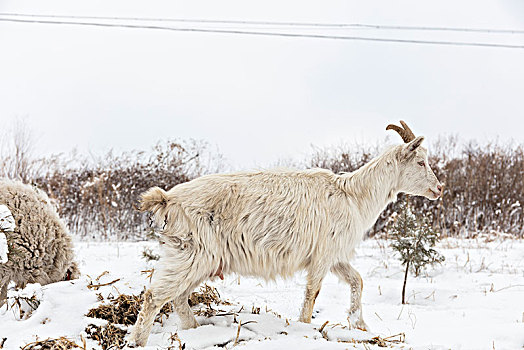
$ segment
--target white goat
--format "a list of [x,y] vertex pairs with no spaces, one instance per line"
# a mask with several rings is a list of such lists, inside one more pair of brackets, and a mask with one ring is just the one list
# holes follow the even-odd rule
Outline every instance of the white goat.
[[362,278],[349,263],[365,232],[373,225],[381,211],[401,192],[436,199],[441,195],[441,185],[427,163],[427,151],[421,145],[423,137],[416,137],[402,120],[403,129],[391,124],[387,129],[397,130],[407,144],[395,146],[354,172],[340,175],[321,169],[302,171],[269,171],[208,175],[177,186],[166,192],[156,186],[142,195],[142,210],[153,212],[157,223],[165,226],[162,235],[164,248],[150,288],[146,293],[140,314],[128,340],[130,346],[142,346],[146,344],[155,317],[164,303],[173,300],[184,329],[199,326],[188,304],[188,294],[203,281],[229,273],[273,279],[277,276],[289,277],[301,269],[308,272],[304,302],[299,321],[310,323],[314,304],[324,277],[330,270],[351,287],[351,305],[349,313],[353,328],[368,329],[362,317],[361,304]]

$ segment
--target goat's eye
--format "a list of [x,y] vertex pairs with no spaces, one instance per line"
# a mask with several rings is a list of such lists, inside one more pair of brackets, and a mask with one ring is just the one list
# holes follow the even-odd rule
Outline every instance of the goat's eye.
[[418,165],[425,167],[425,162],[424,161],[420,161],[419,160]]

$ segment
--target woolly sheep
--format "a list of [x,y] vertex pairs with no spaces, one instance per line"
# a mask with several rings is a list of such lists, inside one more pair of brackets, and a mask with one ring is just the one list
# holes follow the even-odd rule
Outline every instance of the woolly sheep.
[[0,264],[6,263],[8,260],[7,253],[8,255],[8,248],[7,239],[4,232],[13,232],[16,226],[12,214],[8,208],[4,205],[0,205]]
[[15,225],[14,230],[8,229],[1,230],[7,238],[8,249],[7,262],[0,264],[0,306],[4,305],[7,295],[7,287],[11,281],[15,282],[17,288],[23,288],[28,283],[39,283],[43,285],[55,282],[79,277],[79,270],[73,259],[73,253],[71,240],[66,228],[46,194],[29,185],[6,179],[0,179],[0,205],[5,205],[13,215]]
[[314,304],[325,276],[330,270],[351,287],[351,304],[349,318],[353,327],[368,329],[362,317],[361,304],[362,278],[349,263],[366,230],[373,225],[381,211],[402,192],[434,199],[440,197],[442,186],[428,165],[426,149],[420,146],[424,137],[416,137],[402,121],[403,128],[389,124],[388,129],[395,129],[407,144],[393,147],[355,172],[338,175],[320,168],[304,171],[281,170],[208,175],[174,187],[166,192],[159,188],[153,188],[142,195],[142,209],[152,212],[157,223],[165,227],[162,234],[164,248],[150,288],[145,294],[144,301],[136,323],[128,339],[129,346],[145,346],[156,314],[167,301],[173,300],[183,329],[199,326],[189,307],[187,300],[188,294],[204,280],[235,272],[240,275],[261,277],[270,280],[277,276],[288,277],[300,270],[308,271],[304,302],[299,321],[310,323]]

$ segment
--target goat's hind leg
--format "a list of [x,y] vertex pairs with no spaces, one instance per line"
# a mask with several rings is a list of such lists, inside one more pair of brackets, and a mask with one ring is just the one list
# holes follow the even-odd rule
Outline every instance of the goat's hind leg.
[[364,330],[369,330],[369,328],[363,319],[361,299],[363,284],[360,274],[348,263],[338,263],[332,267],[331,271],[343,281],[350,285],[351,293],[351,305],[349,311],[349,320],[352,327]]
[[154,320],[162,307],[165,303],[173,299],[173,294],[175,291],[169,289],[169,285],[162,287],[158,284],[153,284],[145,293],[143,297],[143,302],[136,322],[127,340],[129,347],[140,346],[145,346],[153,325]]
[[153,282],[151,286],[144,295],[144,301],[136,323],[128,339],[128,346],[145,346],[154,322],[156,316],[164,304],[169,301],[174,300],[175,309],[181,320],[183,329],[193,328],[199,325],[194,316],[189,306],[187,298],[190,292],[204,280],[204,278],[200,278],[194,274],[192,269],[188,271],[189,267],[178,268],[162,268],[153,275]]

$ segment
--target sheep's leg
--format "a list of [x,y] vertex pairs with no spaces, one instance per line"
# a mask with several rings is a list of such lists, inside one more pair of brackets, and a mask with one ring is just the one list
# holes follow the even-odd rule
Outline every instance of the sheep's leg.
[[7,299],[7,289],[8,285],[7,283],[0,285],[0,308],[4,305]]
[[311,271],[308,273],[306,290],[305,293],[305,297],[299,320],[300,322],[309,323],[311,322],[312,315],[315,302],[320,290],[323,278],[325,277],[325,272]]
[[[129,346],[145,346],[154,322],[156,316],[164,304],[169,301],[174,300],[175,304],[175,309],[181,320],[183,329],[193,328],[199,325],[194,316],[189,306],[187,298],[190,292],[202,282],[210,272],[201,273],[198,265],[193,258],[189,258],[173,262],[168,260],[169,267],[162,266],[153,274],[153,282],[151,286],[144,295],[144,301],[136,323],[128,339]],[[190,264],[194,262],[194,266]]]
[[349,311],[349,316],[350,326],[356,328],[363,330],[367,330],[369,329],[363,319],[362,312],[361,298],[363,285],[362,279],[360,275],[350,264],[344,263],[338,263],[332,267],[331,271],[343,281],[350,285],[351,293],[351,305]]

